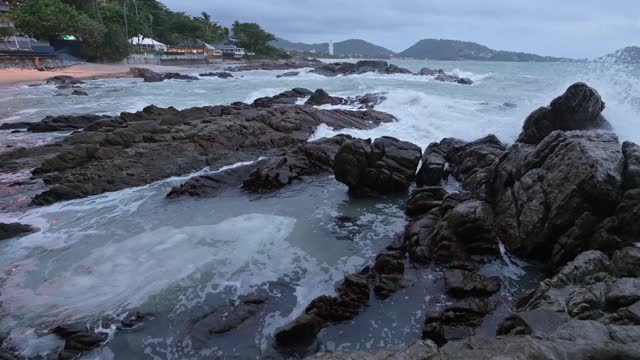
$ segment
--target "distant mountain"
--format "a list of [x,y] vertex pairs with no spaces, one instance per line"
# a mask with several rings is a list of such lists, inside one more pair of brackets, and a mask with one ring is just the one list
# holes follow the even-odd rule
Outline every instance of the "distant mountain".
[[601,62],[609,64],[621,65],[640,64],[640,47],[635,46],[631,46],[623,49],[618,50],[610,54],[604,56],[595,60],[598,62]]
[[[396,53],[383,47],[375,45],[363,40],[357,39],[352,39],[334,43],[334,55],[341,57],[368,58],[388,58]],[[278,38],[270,44],[287,51],[314,52],[320,54],[329,55],[329,43],[313,44],[295,43],[282,39]]]
[[550,57],[526,53],[494,50],[486,46],[472,42],[438,39],[424,39],[397,55],[399,58],[409,58],[439,60],[465,60],[488,61],[538,62],[546,62],[571,61],[571,59]]

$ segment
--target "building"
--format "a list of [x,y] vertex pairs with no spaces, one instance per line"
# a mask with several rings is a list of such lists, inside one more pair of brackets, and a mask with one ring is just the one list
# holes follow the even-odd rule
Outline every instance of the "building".
[[214,46],[221,51],[224,59],[228,59],[239,60],[243,58],[247,54],[244,48],[241,48],[234,44],[219,44]]
[[330,40],[329,45],[329,55],[332,56],[334,55],[334,45],[333,40]]
[[208,44],[200,40],[196,40],[192,43],[186,42],[168,48],[167,53],[177,55],[177,54],[194,55],[201,55],[207,58],[212,59],[223,59],[223,52],[216,47]]
[[165,52],[169,49],[166,45],[155,40],[150,38],[145,38],[141,35],[130,39],[129,42],[130,43],[138,48],[138,49],[143,50],[160,51]]

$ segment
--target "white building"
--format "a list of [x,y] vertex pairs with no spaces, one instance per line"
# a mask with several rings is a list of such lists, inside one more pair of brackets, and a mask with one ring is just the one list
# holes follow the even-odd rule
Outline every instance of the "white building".
[[141,35],[130,39],[129,42],[134,45],[142,49],[154,50],[159,51],[167,51],[167,46],[153,39],[149,38],[145,38]]
[[329,43],[329,55],[333,56],[334,54],[334,46],[333,41],[332,39]]

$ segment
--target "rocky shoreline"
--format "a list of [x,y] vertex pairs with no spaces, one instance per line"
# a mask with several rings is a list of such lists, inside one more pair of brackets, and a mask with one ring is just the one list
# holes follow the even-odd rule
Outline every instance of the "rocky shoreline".
[[[353,320],[366,310],[373,296],[383,301],[407,285],[404,280],[405,268],[439,268],[445,292],[453,301],[424,315],[421,340],[404,348],[360,353],[319,353],[312,359],[460,359],[528,358],[640,359],[640,248],[635,246],[640,236],[637,220],[640,215],[640,146],[629,142],[621,144],[602,114],[606,104],[595,89],[578,82],[549,104],[534,111],[525,121],[517,142],[508,146],[492,135],[470,142],[448,138],[424,148],[395,138],[359,139],[346,135],[307,141],[322,123],[334,129],[370,129],[396,119],[373,108],[385,99],[382,93],[349,98],[333,97],[320,88],[314,92],[299,88],[246,103],[183,109],[148,107],[138,113],[123,113],[114,117],[86,116],[49,117],[37,123],[19,125],[29,131],[75,131],[56,143],[0,154],[0,172],[31,169],[34,181],[42,182],[42,191],[31,200],[35,207],[148,184],[165,178],[245,162],[249,164],[195,176],[168,192],[167,198],[216,196],[233,187],[249,192],[267,192],[329,174],[348,187],[351,197],[375,198],[412,191],[405,207],[408,226],[364,268],[354,274],[346,274],[333,293],[315,297],[294,320],[274,332],[275,343],[280,351],[311,347],[321,329]],[[487,259],[499,259],[503,250],[520,258],[543,262],[547,277],[509,307],[507,314],[496,311],[504,304],[501,280],[479,271]],[[101,346],[108,340],[104,334],[73,324],[62,324],[51,331],[67,342],[59,358],[71,358]],[[384,62],[360,62],[356,64],[328,64],[316,69],[325,76],[344,75],[367,72],[408,73]],[[231,320],[215,329],[227,333],[255,314],[263,301],[247,299],[225,312]],[[3,238],[24,235],[35,229],[19,224],[0,224]],[[449,193],[443,184],[450,177],[461,183],[462,190]],[[320,109],[317,105],[352,105],[361,110]],[[424,76],[448,76],[442,72],[423,69]],[[140,315],[131,320],[132,327],[144,321],[148,316]],[[152,81],[161,79],[152,74],[143,72]]]

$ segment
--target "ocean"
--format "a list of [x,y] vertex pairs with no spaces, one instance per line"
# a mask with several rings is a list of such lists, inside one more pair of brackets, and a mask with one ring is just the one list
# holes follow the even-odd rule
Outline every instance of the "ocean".
[[[407,225],[402,209],[406,194],[378,199],[350,199],[346,187],[327,176],[266,195],[250,195],[234,189],[216,198],[165,200],[168,191],[194,174],[187,174],[148,185],[33,209],[0,214],[0,222],[24,222],[41,228],[40,232],[0,243],[0,335],[27,357],[45,354],[62,345],[60,340],[46,331],[57,324],[80,321],[96,325],[135,311],[153,315],[138,331],[127,332],[106,327],[112,338],[106,346],[86,358],[135,358],[164,359],[299,357],[321,350],[365,350],[405,344],[419,339],[425,313],[451,302],[443,293],[441,275],[437,269],[407,269],[408,286],[384,302],[373,299],[367,310],[353,321],[323,329],[314,348],[283,355],[273,348],[273,331],[299,315],[310,300],[320,295],[335,293],[334,286],[345,274],[360,270]],[[14,86],[0,89],[0,122],[37,121],[48,115],[133,112],[151,104],[179,109],[252,100],[294,88],[325,89],[330,95],[351,96],[383,92],[388,98],[375,109],[393,114],[398,120],[371,130],[335,130],[321,125],[312,139],[344,133],[363,138],[393,136],[424,147],[447,136],[471,141],[493,133],[505,143],[514,142],[528,113],[547,104],[573,83],[582,80],[599,91],[607,106],[604,112],[621,141],[640,142],[640,68],[583,63],[521,63],[402,61],[391,62],[414,71],[428,66],[474,80],[473,86],[436,82],[431,77],[369,74],[329,78],[302,71],[298,77],[275,78],[286,71],[255,71],[235,73],[233,79],[204,78],[194,82],[169,80],[161,83],[144,83],[139,79],[92,80],[82,87],[90,96],[54,96],[62,92],[51,86]],[[267,300],[257,313],[235,330],[219,336],[202,329],[198,319],[235,303],[245,295],[259,296]],[[538,267],[503,253],[503,258],[486,263],[483,274],[502,276],[504,296],[514,298],[539,278]],[[50,142],[66,134],[35,134],[0,131],[0,153],[15,145],[28,146]],[[0,174],[0,181],[15,181],[29,176],[28,170],[13,174]],[[218,69],[192,68],[193,75]]]

